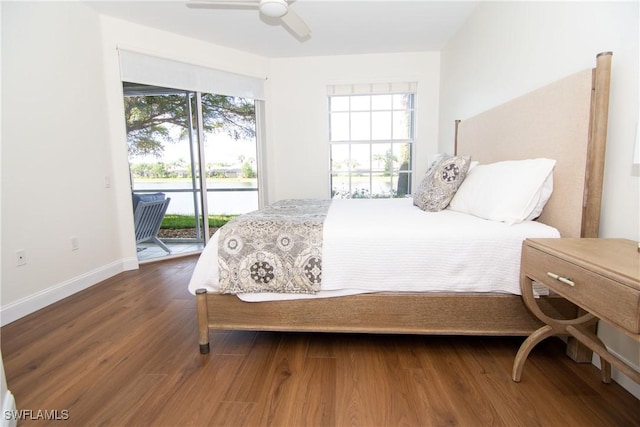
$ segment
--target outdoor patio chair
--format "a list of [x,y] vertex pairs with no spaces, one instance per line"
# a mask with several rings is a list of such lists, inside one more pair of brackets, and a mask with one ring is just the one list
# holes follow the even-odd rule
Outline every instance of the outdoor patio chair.
[[168,206],[171,199],[165,197],[164,193],[156,193],[152,194],[133,194],[134,224],[136,239],[136,244],[144,242],[151,241],[157,244],[165,251],[170,254],[170,250],[157,236],[160,227]]

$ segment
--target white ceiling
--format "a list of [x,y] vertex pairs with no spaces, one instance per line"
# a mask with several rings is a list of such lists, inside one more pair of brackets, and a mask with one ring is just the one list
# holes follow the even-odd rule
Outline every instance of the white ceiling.
[[312,30],[311,38],[305,41],[299,41],[275,20],[260,15],[256,8],[236,9],[227,7],[203,8],[186,7],[188,0],[178,1],[170,0],[156,1],[130,0],[126,1],[90,1],[86,3],[100,13],[147,26],[228,47],[268,57],[315,56],[349,54],[424,51],[440,50],[463,24],[479,1],[455,1],[415,0],[411,1],[317,0],[297,0],[291,6]]

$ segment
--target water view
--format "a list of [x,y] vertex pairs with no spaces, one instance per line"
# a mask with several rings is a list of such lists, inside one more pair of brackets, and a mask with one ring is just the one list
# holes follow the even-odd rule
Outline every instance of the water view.
[[[207,202],[210,215],[236,215],[258,209],[258,198],[257,183],[248,181],[233,181],[229,182],[217,181],[208,181],[208,195]],[[190,181],[180,181],[169,180],[163,181],[144,182],[136,181],[134,192],[162,192],[172,199],[167,209],[167,214],[193,215],[195,211],[194,206],[194,195]]]

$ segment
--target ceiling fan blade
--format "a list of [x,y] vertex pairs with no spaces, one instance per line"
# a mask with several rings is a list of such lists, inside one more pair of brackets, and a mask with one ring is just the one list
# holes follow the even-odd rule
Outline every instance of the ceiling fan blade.
[[188,7],[199,8],[215,7],[219,6],[246,7],[250,7],[254,8],[259,6],[259,0],[189,0],[187,4]]
[[300,17],[290,8],[289,8],[288,12],[280,18],[283,24],[287,27],[299,37],[304,39],[310,37],[311,33],[310,29]]
[[[187,6],[193,8],[256,8],[260,9],[261,14],[267,14],[264,16],[270,17],[271,15],[262,9],[263,4],[261,0],[188,0]],[[284,26],[299,39],[303,41],[310,38],[311,32],[309,28],[301,18],[288,6],[294,3],[296,0],[286,0],[287,12],[278,18],[273,15],[273,19],[280,19],[280,23]],[[274,3],[285,3],[281,0]],[[268,1],[264,3],[270,3]]]

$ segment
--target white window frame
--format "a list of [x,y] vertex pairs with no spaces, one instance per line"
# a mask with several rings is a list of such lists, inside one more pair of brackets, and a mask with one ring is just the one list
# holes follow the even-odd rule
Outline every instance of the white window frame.
[[[332,197],[346,198],[359,197],[402,197],[411,194],[411,187],[413,172],[415,137],[415,109],[417,93],[417,83],[384,83],[382,84],[341,85],[329,86],[327,102],[328,116],[328,142],[330,153],[330,192]],[[373,147],[380,144],[391,145],[391,155],[397,157],[400,153],[393,150],[408,144],[408,167],[405,171],[393,168],[390,179],[390,185],[391,191],[386,195],[374,194],[373,177],[381,172],[373,167]],[[410,95],[410,101],[406,110],[392,108],[388,110],[374,109],[369,100],[369,109],[352,109],[352,102],[355,97],[369,97],[377,95],[391,95],[398,94]],[[348,171],[334,169],[333,148],[340,145],[347,146],[349,151],[349,160],[351,160],[353,146],[362,145],[369,145],[369,164],[362,168],[352,169],[352,161],[348,162]],[[391,139],[373,139],[373,113],[391,112],[390,131]],[[393,111],[403,111],[409,113],[408,137],[401,139],[393,137]],[[353,113],[369,113],[369,138],[354,138],[352,124]],[[349,137],[336,139],[332,133],[332,113],[348,113],[349,118],[348,129]],[[367,196],[353,187],[353,178],[355,174],[369,174],[369,192]],[[334,193],[334,179],[335,175],[348,175],[348,189],[346,193],[338,194]],[[332,97],[349,97],[349,106],[347,110],[332,110]],[[406,176],[406,192],[397,194],[397,182],[402,174]],[[394,188],[394,173],[399,173]]]

